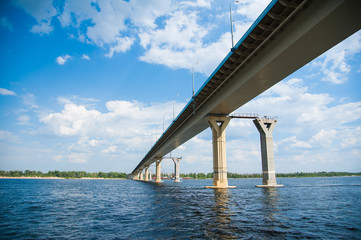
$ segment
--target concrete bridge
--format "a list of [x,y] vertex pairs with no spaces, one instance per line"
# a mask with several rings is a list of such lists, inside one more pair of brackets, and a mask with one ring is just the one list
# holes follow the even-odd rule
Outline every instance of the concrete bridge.
[[[361,29],[361,0],[273,0],[244,35],[232,49],[195,95],[131,173],[130,177],[134,179],[140,179],[143,171],[148,169],[151,164],[156,163],[157,181],[160,181],[160,174],[161,162],[164,156],[201,132],[210,127],[212,131],[213,141],[213,159],[214,179],[212,188],[229,188],[227,179],[225,130],[231,118],[229,114],[248,102],[312,60],[357,31]],[[276,123],[274,119],[255,118],[254,122],[261,135],[261,142],[263,181],[263,187],[278,186],[276,182],[272,142],[272,132]]]

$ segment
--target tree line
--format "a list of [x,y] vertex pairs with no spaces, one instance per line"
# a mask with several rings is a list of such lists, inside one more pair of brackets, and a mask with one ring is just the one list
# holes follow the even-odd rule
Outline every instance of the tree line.
[[[276,177],[283,177],[287,178],[296,177],[327,177],[348,176],[361,176],[361,172],[356,173],[344,172],[327,172],[323,171],[321,172],[307,172],[285,173],[276,173]],[[213,173],[191,173],[187,174],[180,174],[180,177],[185,178],[198,179],[202,179],[213,178]],[[252,173],[254,174],[244,174],[234,173],[228,172],[227,175],[228,178],[263,178],[262,174]]]
[[14,171],[4,171],[0,170],[0,176],[5,177],[49,177],[70,178],[126,178],[128,174],[124,173],[112,172],[104,173],[106,172],[100,172],[90,173],[83,171],[49,171],[46,173],[44,173],[40,171],[33,171],[29,170],[21,171],[16,170]]
[[[90,173],[83,171],[49,171],[46,173],[39,171],[33,171],[29,170],[21,171],[16,170],[14,171],[4,171],[0,170],[0,177],[47,177],[72,178],[76,179],[79,178],[105,178],[109,179],[120,178],[127,178],[127,173],[111,172],[100,172]],[[326,177],[349,176],[361,176],[361,172],[356,173],[344,172],[324,172],[307,172],[285,173],[277,173],[275,177],[283,177],[287,178],[294,177]],[[180,177],[184,179],[209,179],[213,178],[213,173],[189,173],[187,174],[180,174]],[[262,174],[243,174],[227,172],[227,178],[262,178]]]

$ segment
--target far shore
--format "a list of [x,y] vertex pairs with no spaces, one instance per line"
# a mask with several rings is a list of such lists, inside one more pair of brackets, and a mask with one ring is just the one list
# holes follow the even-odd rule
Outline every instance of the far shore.
[[104,180],[124,180],[127,178],[90,178],[86,177],[82,178],[71,178],[53,177],[28,177],[22,176],[18,177],[14,177],[0,176],[0,179],[70,179],[87,180],[99,180],[97,179]]

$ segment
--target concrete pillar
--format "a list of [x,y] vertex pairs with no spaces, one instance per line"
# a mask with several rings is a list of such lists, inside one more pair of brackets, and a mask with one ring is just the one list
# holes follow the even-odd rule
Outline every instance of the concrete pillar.
[[149,179],[151,182],[152,178],[152,173],[149,169]]
[[276,124],[277,120],[271,119],[260,119],[258,118],[253,121],[257,128],[260,134],[261,147],[262,163],[263,181],[263,185],[257,185],[257,187],[278,187],[284,185],[277,185],[276,181],[275,168],[274,154],[273,147],[273,131]]
[[180,182],[179,166],[179,161],[180,163],[181,158],[172,158],[172,159],[174,163],[175,179],[174,181],[176,182]]
[[156,161],[156,178],[155,182],[161,182],[161,164],[162,158],[157,158]]
[[205,188],[233,188],[236,186],[228,186],[227,172],[226,151],[226,139],[225,130],[230,120],[230,117],[224,117],[208,116],[208,122],[212,132],[213,157],[213,186],[209,186]]
[[132,179],[135,180],[139,180],[139,175],[137,174],[135,174]]
[[145,168],[145,181],[149,181],[149,166],[148,166],[146,167]]
[[143,170],[141,170],[139,174],[139,180],[142,181],[143,181]]

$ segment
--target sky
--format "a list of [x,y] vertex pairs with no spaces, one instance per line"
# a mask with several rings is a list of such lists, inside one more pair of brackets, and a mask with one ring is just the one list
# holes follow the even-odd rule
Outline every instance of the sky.
[[[0,7],[0,170],[36,170],[46,172],[50,170],[70,171],[107,172],[113,171],[130,173],[142,159],[162,133],[185,106],[192,96],[192,68],[195,75],[195,90],[197,91],[230,51],[231,45],[230,4],[232,8],[235,43],[239,40],[270,2],[263,0],[223,1],[209,0],[84,0],[80,1],[64,0],[2,0]],[[337,171],[361,172],[361,32],[359,31],[309,63],[251,101],[238,109],[234,113],[256,113],[260,115],[277,116],[278,121],[273,134],[276,166],[276,171],[284,173],[297,172]],[[236,173],[261,173],[260,136],[251,120],[232,119],[226,131],[228,171]],[[208,173],[213,171],[211,133],[209,128],[172,152],[172,156],[181,157],[180,173],[200,172]],[[165,159],[162,163],[162,172],[173,172],[173,163]],[[150,167],[154,173],[155,166]]]

